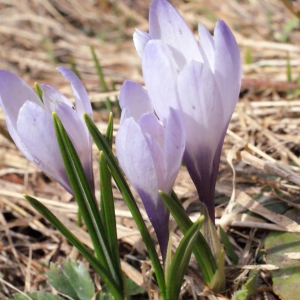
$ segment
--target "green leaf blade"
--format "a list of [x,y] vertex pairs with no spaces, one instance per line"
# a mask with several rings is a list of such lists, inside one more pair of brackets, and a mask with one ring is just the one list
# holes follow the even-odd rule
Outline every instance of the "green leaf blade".
[[[194,252],[195,257],[198,263],[202,273],[205,282],[208,284],[210,283],[217,269],[216,263],[214,257],[208,244],[202,234],[199,232],[197,239],[195,243]],[[177,197],[173,191],[171,198],[166,193],[160,192],[161,197],[164,203],[173,216],[179,227],[184,234],[193,226],[193,222],[189,218]]]
[[94,247],[96,255],[101,262],[101,263],[112,275],[120,287],[123,289],[122,279],[116,271],[114,266],[109,248],[108,238],[105,233],[99,210],[97,206],[94,194],[91,188],[77,153],[60,120],[54,112],[53,114],[54,125],[58,142],[64,163],[69,180],[80,210],[80,212],[90,234]]
[[189,229],[184,236],[179,245],[172,260],[170,267],[169,274],[167,282],[167,300],[172,300],[179,299],[180,290],[182,285],[183,278],[188,266],[193,248],[196,241],[201,224],[205,217],[200,217]]

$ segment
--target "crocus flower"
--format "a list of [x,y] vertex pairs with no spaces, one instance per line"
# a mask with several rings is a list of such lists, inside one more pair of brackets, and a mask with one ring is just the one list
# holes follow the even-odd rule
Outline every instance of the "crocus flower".
[[134,41],[137,51],[141,57],[145,83],[156,114],[164,124],[166,117],[166,113],[171,106],[181,114],[186,134],[186,149],[184,155],[184,160],[191,177],[196,186],[200,198],[208,208],[211,219],[214,221],[214,193],[223,142],[229,122],[238,98],[241,82],[241,63],[239,51],[236,41],[231,31],[223,21],[218,21],[215,28],[213,37],[203,25],[198,25],[200,44],[195,38],[187,25],[172,5],[165,0],[154,0],[151,5],[149,18],[150,26],[150,34],[137,30],[134,35]]
[[68,99],[53,87],[48,85],[41,84],[43,103],[39,98],[35,92],[30,88],[28,84],[14,74],[0,69],[0,104],[6,115],[6,121],[8,130],[15,143],[19,149],[26,157],[29,160],[63,186],[69,192],[73,194],[64,166],[56,137],[54,126],[51,113],[56,112],[63,124],[76,149],[81,161],[88,179],[92,188],[94,187],[92,165],[92,141],[84,122],[82,114],[87,113],[92,117],[92,108],[86,91],[83,85],[75,74],[67,69],[60,67],[58,69],[61,73],[71,84],[76,104],[76,109]]
[[119,99],[122,110],[121,123],[116,139],[116,148],[118,160],[123,170],[129,181],[138,193],[156,233],[161,250],[163,258],[165,258],[169,234],[168,229],[169,212],[163,203],[158,192],[160,190],[170,195],[175,180],[180,167],[185,145],[185,136],[181,121],[177,113],[171,108],[163,126],[154,113],[147,93],[141,85],[130,81],[126,81],[121,90]]

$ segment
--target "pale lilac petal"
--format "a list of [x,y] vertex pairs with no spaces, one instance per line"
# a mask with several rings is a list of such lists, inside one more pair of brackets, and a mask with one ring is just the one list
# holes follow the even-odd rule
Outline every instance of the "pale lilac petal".
[[69,99],[62,94],[51,86],[42,84],[41,86],[43,93],[43,98],[45,107],[49,113],[56,112],[58,116],[62,122],[78,154],[92,188],[94,187],[93,173],[92,168],[91,143],[91,138],[84,123],[83,124],[82,118],[78,115]]
[[20,138],[18,133],[16,130],[17,126],[12,124],[9,117],[7,115],[6,117],[6,123],[8,131],[11,137],[15,143],[17,147],[24,155],[29,161],[33,162],[33,158],[34,159],[32,155],[25,146]]
[[14,74],[4,70],[0,70],[0,103],[6,115],[9,116],[11,124],[15,127],[18,118],[19,110],[22,106],[27,100],[31,101],[41,106],[42,104],[40,100],[34,91],[30,88],[28,84],[20,78]]
[[136,50],[140,57],[142,58],[143,53],[145,46],[147,43],[151,38],[150,34],[147,33],[143,31],[136,29],[133,35],[133,39]]
[[195,39],[193,34],[185,22],[177,11],[168,1],[164,0],[154,0],[151,5],[149,14],[150,34],[153,39],[161,40],[172,49],[174,57],[180,67],[183,67],[185,63],[194,60],[203,62],[197,41]]
[[44,107],[50,115],[52,112],[56,112],[57,108],[60,104],[65,104],[75,111],[75,109],[73,105],[70,100],[53,87],[49,85],[43,84],[40,85],[43,93],[42,98],[43,96]]
[[210,33],[206,28],[205,26],[200,23],[198,25],[198,30],[200,45],[200,50],[201,48],[203,58],[208,62],[212,71],[214,72],[214,62],[215,56],[214,41]]
[[76,105],[76,111],[81,118],[83,114],[86,113],[92,118],[93,118],[91,103],[88,96],[87,92],[84,86],[80,80],[75,73],[74,74],[71,70],[61,67],[57,67],[57,70],[61,72],[61,73],[70,83],[72,87],[73,92]]
[[165,130],[161,123],[160,123],[155,115],[151,113],[147,113],[149,114],[146,114],[140,119],[138,123],[140,127],[143,134],[149,136],[159,142],[158,143],[162,149],[164,146],[164,142]]
[[42,108],[33,102],[27,101],[20,110],[17,122],[17,128],[21,141],[31,154],[33,158],[32,162],[38,166],[43,171],[60,183],[66,190],[72,193],[68,179],[65,170],[58,144],[56,138],[53,122],[51,114],[48,113]]
[[[197,123],[202,125],[205,130],[212,133],[221,131],[224,120],[223,113],[224,109],[221,96],[216,83],[214,74],[208,65],[193,61],[185,66],[185,67],[179,75],[177,81],[178,94],[180,99],[180,111],[184,113],[183,120],[185,123],[186,118],[193,118]],[[189,127],[185,124],[186,131],[194,131]]]
[[183,155],[185,149],[185,145],[186,139],[184,127],[180,117],[178,113],[172,109],[170,109],[170,113],[166,123],[165,133],[164,150],[164,157],[165,179],[165,183],[164,192],[170,193],[173,186],[179,170],[182,161]]
[[[129,181],[138,193],[143,202],[145,209],[157,235],[163,257],[165,258],[168,240],[168,227],[169,213],[162,201],[158,193],[161,184],[158,180],[157,167],[163,165],[163,162],[155,155],[152,153],[157,153],[160,147],[159,144],[152,141],[152,145],[149,137],[145,136],[139,126],[132,117],[125,120],[120,128],[116,137],[116,149],[119,162],[123,170]],[[147,118],[146,114],[143,118]],[[141,124],[143,121],[141,118]]]
[[[142,190],[146,194],[152,198],[156,198],[158,189],[158,185],[155,167],[147,141],[140,128],[133,118],[126,119],[118,131],[116,139],[116,146],[117,156],[120,164],[129,181],[130,181],[132,185],[138,192]],[[143,176],[138,176],[138,174],[143,174]]]
[[218,21],[214,32],[215,50],[215,70],[216,80],[220,91],[222,91],[222,95],[224,103],[224,114],[229,118],[230,118],[238,99],[241,83],[242,70],[241,69],[241,60],[239,50],[235,39],[232,33],[226,24],[222,21]]
[[164,138],[165,131],[163,127],[159,122],[157,118],[154,114],[145,114],[139,121],[139,125],[142,132],[147,143],[149,151],[149,156],[153,162],[155,170],[157,183],[157,187],[155,191],[162,190],[166,192],[170,192],[165,190],[164,166],[164,156],[163,152]]
[[175,84],[177,74],[174,72],[173,68],[170,64],[166,50],[165,46],[159,41],[152,40],[147,43],[144,52],[142,62],[142,66],[144,78],[148,93],[155,111],[160,119],[164,123],[169,113],[167,107],[177,108],[177,97],[176,93]]
[[138,121],[140,117],[144,114],[149,112],[152,113],[153,109],[149,99],[147,91],[139,84],[131,81],[126,81],[123,85],[120,92],[119,98],[119,102],[122,109],[122,114],[120,124],[122,124],[123,120],[129,117],[133,117],[135,121]]

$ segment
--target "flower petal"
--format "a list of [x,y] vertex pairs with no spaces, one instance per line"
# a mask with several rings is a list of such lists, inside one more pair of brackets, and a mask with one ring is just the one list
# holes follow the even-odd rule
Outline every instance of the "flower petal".
[[224,103],[224,113],[228,120],[229,120],[232,114],[237,101],[240,89],[242,72],[241,67],[241,60],[239,50],[235,39],[232,33],[226,24],[222,21],[218,21],[214,32],[215,48],[215,70],[216,80],[220,91],[222,91],[222,95]]
[[199,49],[197,41],[195,39],[193,34],[185,22],[177,11],[168,1],[164,0],[154,0],[151,5],[150,10],[149,16],[150,30],[150,34],[153,39],[157,39],[161,40],[166,44],[173,50],[173,54],[180,68],[184,66],[188,61],[194,60],[202,62],[203,61]]
[[70,83],[72,87],[73,92],[76,104],[76,110],[80,117],[85,113],[87,113],[92,119],[93,117],[91,103],[88,96],[87,92],[84,86],[78,77],[70,70],[63,67],[57,67],[57,70],[61,72],[61,73]]
[[17,131],[16,130],[16,126],[13,126],[13,125],[9,117],[10,116],[6,116],[6,123],[8,131],[10,134],[17,147],[24,155],[29,161],[33,162],[34,158],[27,148],[25,146],[21,140],[19,135]]
[[147,43],[144,52],[142,62],[142,66],[145,84],[146,84],[148,93],[155,111],[159,118],[164,123],[169,113],[167,107],[177,108],[177,98],[175,86],[176,77],[177,75],[170,63],[166,50],[166,48],[161,41],[152,40]]
[[205,26],[199,23],[198,25],[198,29],[200,44],[200,48],[203,56],[209,64],[212,71],[214,72],[214,61],[215,57],[214,41],[210,33],[206,28]]
[[147,43],[151,38],[150,34],[147,33],[143,31],[136,29],[133,35],[133,40],[136,50],[141,58],[142,58],[143,53],[145,46]]
[[49,85],[43,84],[40,85],[43,93],[43,98],[44,106],[48,113],[52,115],[52,112],[56,112],[57,108],[62,104],[65,104],[70,107],[70,109],[76,110],[70,100],[53,87]]
[[126,81],[123,85],[120,92],[119,98],[119,102],[122,109],[122,114],[120,124],[122,124],[123,120],[129,117],[133,117],[135,121],[138,121],[140,117],[144,114],[149,112],[153,113],[153,109],[147,92],[141,85],[136,83],[132,81]]
[[[168,239],[168,225],[169,213],[162,201],[157,191],[161,188],[161,183],[159,177],[163,177],[163,175],[157,167],[163,168],[162,154],[156,156],[161,150],[159,143],[143,133],[139,125],[135,122],[133,118],[128,118],[123,123],[118,132],[116,139],[116,149],[119,162],[123,170],[129,181],[138,193],[143,202],[147,214],[156,232],[163,256],[165,257]],[[151,113],[143,116],[140,122],[144,123],[143,128],[146,129],[146,125],[147,119],[151,119]]]
[[147,141],[140,128],[133,118],[129,118],[124,121],[118,132],[116,139],[116,149],[119,162],[128,179],[132,185],[139,193],[142,191],[151,198],[155,198],[158,190],[158,185],[155,167]]
[[[179,111],[183,112],[183,120],[185,123],[188,119],[192,119],[197,123],[203,125],[203,129],[212,133],[221,131],[223,124],[223,105],[219,91],[216,83],[214,74],[208,65],[193,61],[184,67],[178,76],[177,83],[178,93],[180,100],[180,106]],[[195,131],[195,127],[190,127],[185,124],[185,126],[188,136],[192,131],[191,140]]]
[[38,105],[32,102],[27,101],[20,110],[17,122],[17,130],[21,140],[31,154],[33,158],[32,162],[38,166],[43,171],[60,183],[68,192],[72,193],[72,191],[66,174],[56,137],[53,122],[51,115]]
[[174,109],[170,109],[170,113],[165,126],[165,130],[164,153],[164,158],[165,180],[165,192],[170,193],[173,186],[179,170],[182,160],[185,147],[186,138],[184,129],[183,124],[179,115]]
[[4,70],[0,70],[0,103],[5,113],[10,119],[11,125],[15,127],[18,118],[19,110],[27,100],[34,102],[38,105],[42,106],[42,103],[34,91],[30,88],[28,84],[20,78],[14,74]]

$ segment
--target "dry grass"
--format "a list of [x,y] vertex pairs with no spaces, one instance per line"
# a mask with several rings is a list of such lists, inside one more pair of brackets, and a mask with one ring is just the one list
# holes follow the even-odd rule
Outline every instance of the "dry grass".
[[[217,211],[217,222],[226,228],[240,260],[238,266],[234,266],[227,257],[228,297],[246,280],[249,269],[253,268],[264,236],[271,230],[300,232],[299,225],[288,218],[264,208],[264,204],[272,202],[285,207],[300,207],[297,203],[300,193],[300,161],[299,156],[300,100],[296,89],[300,87],[295,83],[300,72],[300,40],[299,25],[289,32],[285,32],[286,25],[295,17],[279,0],[215,0],[209,1],[199,0],[183,2],[178,0],[173,2],[193,29],[200,21],[212,30],[217,19],[224,19],[233,30],[241,50],[244,76],[241,96],[228,130],[222,157],[216,195]],[[113,79],[118,90],[126,78],[142,83],[139,59],[134,49],[131,37],[135,27],[146,31],[148,27],[147,17],[150,1],[125,0],[121,1],[107,0],[38,0],[32,1],[0,0],[0,68],[15,72],[31,85],[36,81],[51,84],[71,98],[71,89],[55,69],[56,65],[69,66],[70,59],[74,61],[93,103],[103,102],[107,95],[115,96],[117,92],[104,93],[100,90],[89,47],[93,44],[103,69],[107,82]],[[17,291],[48,290],[45,273],[50,262],[59,262],[68,257],[76,259],[81,257],[55,229],[51,228],[22,197],[23,192],[37,197],[66,224],[86,245],[92,246],[87,233],[76,226],[77,207],[70,195],[26,160],[9,140],[0,135],[0,156],[1,160],[0,179],[0,299],[6,299]],[[152,297],[157,298],[156,287],[149,279],[150,267],[141,238],[119,193],[115,191],[118,232],[123,259],[122,266],[127,275],[139,284],[147,288]],[[175,189],[192,218],[198,218],[197,194],[186,172],[183,168],[178,177]],[[192,262],[183,287],[185,298],[214,299],[227,299],[215,295],[205,287]],[[102,131],[106,128],[107,113],[96,111],[95,116],[96,123]],[[254,299],[277,299],[268,287]],[[292,72],[292,82],[287,82],[287,56],[289,56]],[[182,234],[175,228],[174,245],[178,244]],[[262,266],[262,274],[266,274],[271,266]],[[4,114],[0,111],[0,123],[4,125]],[[247,210],[255,212],[255,216],[246,215]],[[97,152],[95,148],[95,171]],[[258,200],[249,197],[255,194]],[[270,285],[270,281],[266,279],[266,286]],[[147,218],[141,204],[143,215]]]

